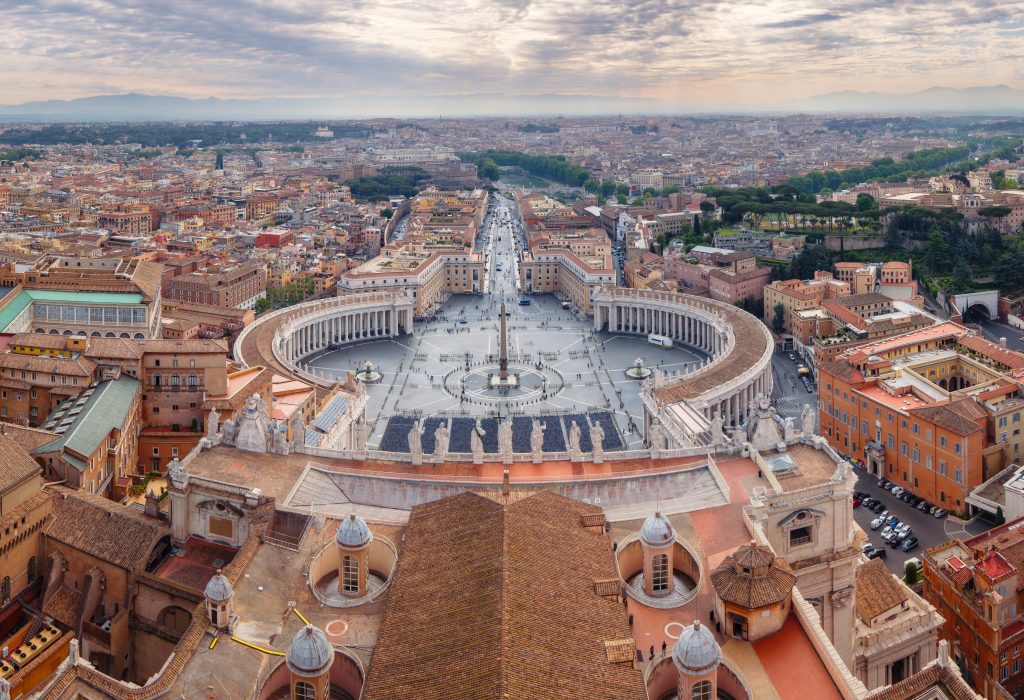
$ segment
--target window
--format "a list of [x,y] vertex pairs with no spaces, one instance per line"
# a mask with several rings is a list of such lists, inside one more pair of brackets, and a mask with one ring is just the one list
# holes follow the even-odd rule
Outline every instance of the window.
[[[314,686],[304,681],[300,681],[295,684],[295,696],[296,700],[317,700],[315,692]],[[710,695],[707,695],[708,699],[710,700]]]
[[666,554],[658,554],[653,557],[652,564],[652,590],[656,593],[670,590],[668,566],[668,558]]
[[939,443],[940,447],[946,447],[947,443],[945,436],[940,436],[939,439]]
[[799,546],[811,542],[812,538],[812,526],[806,526],[802,527],[796,528],[790,531],[790,546]]
[[712,686],[711,682],[707,680],[703,680],[694,685],[691,692],[691,700],[712,700]]
[[10,599],[10,585],[11,581],[9,576],[5,576],[0,583],[0,604],[6,604]]
[[191,387],[195,387],[197,384],[197,377],[195,373],[190,373],[188,379],[190,388]]
[[342,591],[345,593],[359,593],[359,563],[358,559],[352,556],[347,555],[343,557],[342,570]]
[[36,580],[37,572],[37,564],[36,559],[34,556],[29,559],[27,567],[27,578],[30,583]]

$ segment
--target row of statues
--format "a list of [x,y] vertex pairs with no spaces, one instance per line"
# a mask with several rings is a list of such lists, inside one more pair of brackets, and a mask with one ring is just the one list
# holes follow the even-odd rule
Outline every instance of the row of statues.
[[[407,437],[409,451],[415,463],[421,463],[424,456],[422,437],[425,430],[418,419],[410,428]],[[434,450],[432,454],[435,462],[443,461],[448,452],[451,435],[446,423],[441,423],[434,431]],[[513,453],[512,420],[502,420],[498,422],[497,438],[499,454],[509,456]],[[543,452],[544,437],[547,426],[545,422],[534,419],[532,423],[530,438],[530,451],[536,457]],[[486,431],[478,418],[470,434],[471,452],[475,458],[482,458],[484,451],[483,441]],[[594,458],[602,456],[605,433],[600,423],[594,423],[589,430]],[[569,450],[570,456],[582,455],[581,443],[582,430],[574,419],[569,430]]]

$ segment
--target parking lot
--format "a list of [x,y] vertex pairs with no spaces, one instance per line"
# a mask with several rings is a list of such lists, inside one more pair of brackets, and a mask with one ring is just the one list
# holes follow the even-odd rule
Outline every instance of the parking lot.
[[871,497],[881,500],[885,508],[902,522],[911,526],[912,532],[919,540],[919,545],[909,552],[903,552],[900,547],[890,547],[882,542],[881,535],[883,528],[872,530],[869,524],[879,516],[863,506],[854,508],[854,519],[867,535],[870,542],[876,547],[884,547],[887,552],[885,562],[891,571],[902,576],[904,572],[904,564],[907,559],[913,557],[921,558],[922,551],[951,539],[963,539],[985,531],[992,526],[980,519],[973,520],[964,527],[961,521],[949,517],[938,519],[911,506],[890,493],[877,486],[878,478],[860,469],[855,469],[859,479],[853,491],[865,492]]

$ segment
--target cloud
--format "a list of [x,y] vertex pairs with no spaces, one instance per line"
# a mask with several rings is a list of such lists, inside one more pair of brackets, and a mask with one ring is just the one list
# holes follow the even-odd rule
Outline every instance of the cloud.
[[905,0],[866,0],[858,5],[829,0],[768,0],[755,4],[726,0],[385,0],[75,0],[0,0],[0,64],[4,65],[4,102],[94,94],[95,90],[220,97],[468,94],[477,92],[607,94],[726,104],[785,99],[842,89],[914,90],[937,84],[962,85],[1003,82],[1020,86],[1020,69],[1002,57],[1017,52],[1017,25],[1006,19],[1024,16],[1024,0]]
[[841,20],[844,16],[830,12],[825,12],[791,19],[767,23],[763,26],[767,28],[777,29],[796,28],[804,27],[810,25],[832,22]]

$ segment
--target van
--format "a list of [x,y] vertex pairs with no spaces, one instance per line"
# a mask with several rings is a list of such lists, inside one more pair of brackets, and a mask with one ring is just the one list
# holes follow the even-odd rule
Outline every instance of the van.
[[904,565],[904,570],[907,564],[913,564],[917,569],[918,575],[923,571],[923,565],[920,559],[916,557],[912,557],[905,560]]

